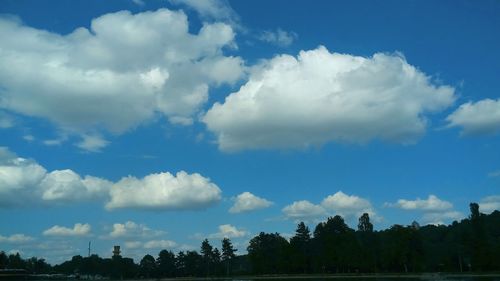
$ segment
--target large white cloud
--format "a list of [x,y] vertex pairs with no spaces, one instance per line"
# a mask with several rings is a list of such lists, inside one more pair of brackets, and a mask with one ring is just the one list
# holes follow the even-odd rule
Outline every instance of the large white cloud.
[[464,217],[462,213],[453,209],[453,205],[450,201],[443,200],[434,195],[430,194],[427,199],[423,199],[417,198],[414,200],[400,199],[395,203],[385,203],[385,207],[392,207],[401,209],[409,211],[414,211],[422,213],[421,221],[426,224],[432,224],[436,225],[443,224],[447,223],[453,220],[457,220]]
[[87,201],[97,199],[101,199],[106,197],[111,186],[111,182],[100,178],[89,176],[82,177],[73,171],[68,169],[64,170],[56,170],[49,172],[42,166],[33,160],[23,158],[19,157],[4,147],[0,147],[0,206],[14,205],[23,206],[29,206],[33,203],[63,203]]
[[493,134],[500,132],[500,99],[495,100],[489,99],[484,99],[475,103],[469,102],[463,104],[451,114],[447,118],[449,128],[450,127],[462,127],[462,135],[470,135]]
[[[88,201],[106,202],[106,209],[129,208],[144,209],[181,210],[190,210],[208,208],[221,200],[221,189],[209,179],[197,173],[189,174],[183,171],[173,175],[168,172],[148,175],[141,179],[130,176],[123,178],[117,182],[113,182],[100,178],[87,175],[83,177],[70,169],[56,170],[49,172],[42,166],[33,160],[19,157],[4,147],[0,147],[0,207],[17,206],[47,205],[77,203]],[[127,223],[123,226],[131,226],[131,223]]]
[[236,197],[234,204],[229,210],[230,213],[239,213],[262,209],[269,207],[274,203],[264,198],[261,198],[249,192],[243,192]]
[[491,195],[493,196],[488,196],[482,199],[479,204],[481,212],[490,213],[495,210],[499,210],[500,212],[500,195]]
[[117,223],[113,224],[112,229],[108,236],[102,237],[105,238],[149,238],[159,236],[165,234],[165,232],[160,230],[154,230],[143,224],[139,224],[132,221],[128,221],[124,223]]
[[65,170],[58,170],[48,173],[41,182],[40,186],[43,190],[42,199],[48,201],[83,201],[95,199],[105,198],[109,190],[111,182],[103,179],[91,176],[86,176],[82,178],[72,170],[67,169]]
[[425,131],[428,124],[426,114],[439,111],[451,105],[454,101],[454,87],[434,84],[429,77],[398,55],[378,53],[369,58],[329,52],[324,46],[313,50],[301,51],[297,58],[289,55],[280,55],[257,66],[251,72],[248,82],[236,92],[229,95],[223,103],[215,103],[202,119],[209,129],[216,135],[219,148],[226,151],[246,149],[275,148],[301,148],[333,141],[361,143],[376,139],[400,143],[414,143]]
[[325,209],[345,217],[358,217],[364,213],[368,213],[372,218],[375,216],[375,212],[369,200],[360,197],[355,195],[348,195],[342,192],[343,191],[339,191],[334,194],[327,197],[323,200],[321,204]]
[[448,210],[453,208],[453,204],[447,201],[439,199],[437,196],[430,194],[427,199],[422,199],[418,198],[414,200],[399,199],[396,203],[386,203],[386,206],[394,207],[403,209],[408,210],[412,210],[435,211],[441,211]]
[[325,197],[320,204],[314,204],[306,200],[297,201],[283,208],[282,211],[287,219],[290,219],[296,221],[315,221],[320,219],[325,216],[336,215],[340,215],[349,220],[355,220],[364,213],[368,213],[373,219],[377,220],[381,219],[376,213],[370,201],[364,198],[354,195],[350,195],[346,194],[341,191],[339,191],[334,194]]
[[[0,37],[10,39],[0,41],[0,108],[27,115],[49,119],[65,131],[82,135],[95,133],[97,129],[116,133],[121,133],[153,118],[155,114],[163,114],[173,122],[189,123],[193,116],[207,100],[209,86],[224,83],[232,83],[239,79],[243,70],[243,60],[238,57],[224,56],[222,48],[233,47],[235,34],[229,25],[221,23],[206,24],[195,34],[189,33],[188,20],[184,12],[162,9],[135,14],[125,11],[107,14],[91,20],[90,29],[81,27],[66,35],[28,27],[19,21],[4,17],[0,17]],[[84,149],[89,140],[84,140],[81,145]]]
[[43,232],[43,235],[48,236],[86,236],[90,235],[91,229],[91,228],[90,224],[86,224],[76,223],[72,228],[56,225],[48,229]]
[[220,201],[221,197],[221,191],[218,186],[206,178],[197,173],[191,174],[182,171],[174,175],[167,172],[165,173],[152,174],[140,179],[130,176],[122,179],[113,186],[110,193],[110,201],[105,205],[109,209],[125,208],[146,209],[175,210],[190,209],[200,209],[208,207]]

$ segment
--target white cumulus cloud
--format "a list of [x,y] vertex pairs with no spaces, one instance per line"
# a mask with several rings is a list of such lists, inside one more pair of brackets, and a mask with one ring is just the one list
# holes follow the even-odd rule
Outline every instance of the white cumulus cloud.
[[425,132],[428,125],[427,114],[440,111],[450,106],[455,100],[453,87],[434,84],[428,76],[398,55],[378,53],[369,58],[329,52],[326,48],[322,46],[316,49],[300,52],[298,56],[280,55],[253,68],[250,74],[248,82],[237,91],[229,95],[223,103],[215,103],[201,119],[215,135],[220,149],[226,151],[247,149],[278,148],[302,148],[333,141],[353,143],[363,143],[375,139],[407,144],[416,142]]
[[44,179],[40,183],[40,187],[43,191],[42,195],[42,199],[48,201],[69,201],[73,202],[78,201],[86,201],[94,199],[101,199],[106,197],[112,183],[103,179],[91,176],[86,176],[83,178],[73,171],[68,169],[64,170],[59,170],[53,171],[45,175]]
[[154,230],[150,228],[143,224],[139,224],[132,221],[128,221],[124,223],[117,223],[113,224],[112,231],[108,234],[109,238],[148,238],[158,236],[165,234],[165,232],[158,230]]
[[442,225],[451,220],[458,220],[462,218],[464,218],[464,216],[461,212],[455,211],[443,211],[439,212],[432,212],[424,214],[422,218],[422,221],[426,224]]
[[106,208],[111,209],[124,208],[147,209],[175,210],[194,209],[202,209],[210,206],[220,201],[221,197],[221,191],[218,186],[206,178],[197,173],[191,174],[182,171],[174,175],[167,172],[165,173],[152,174],[140,179],[130,176],[122,179],[113,186],[110,192],[110,201],[106,204]]
[[449,122],[448,127],[458,127],[462,128],[462,135],[481,135],[494,134],[500,132],[500,99],[495,100],[489,99],[485,99],[477,102],[476,103],[470,102],[463,104],[461,106],[448,116],[446,120]]
[[[197,33],[190,33],[188,18],[182,11],[160,10],[135,14],[125,11],[106,14],[92,20],[89,28],[81,27],[68,34],[64,35],[30,27],[15,19],[4,17],[0,18],[0,37],[10,39],[0,41],[0,83],[2,87],[0,94],[0,109],[50,120],[66,133],[80,135],[84,139],[78,144],[82,149],[99,150],[107,144],[103,139],[95,136],[95,132],[104,131],[120,134],[154,118],[159,114],[173,120],[191,120],[207,100],[209,87],[237,81],[243,73],[243,59],[236,57],[223,55],[223,47],[233,47],[235,34],[231,26],[223,23],[205,23]],[[11,126],[5,117],[0,116],[0,127]]]
[[321,204],[325,209],[340,215],[344,217],[358,217],[364,213],[368,213],[372,218],[376,215],[369,200],[360,197],[355,195],[348,195],[342,192],[343,191],[339,191],[334,194],[327,197],[323,200]]
[[295,221],[308,221],[317,219],[322,216],[326,215],[326,210],[322,206],[314,204],[306,200],[302,200],[300,201],[294,201],[291,205],[285,206],[282,210],[286,217]]
[[282,211],[287,219],[290,219],[296,221],[316,221],[326,216],[340,215],[349,220],[355,220],[364,213],[368,213],[372,219],[378,220],[382,219],[376,213],[370,201],[364,198],[354,195],[350,195],[346,194],[341,191],[339,191],[334,194],[328,196],[323,199],[319,205],[306,200],[297,201],[283,208]]
[[83,176],[69,169],[49,171],[35,161],[19,157],[4,147],[0,147],[0,207],[19,206],[47,205],[77,203],[88,201],[104,202],[107,209],[127,208],[146,209],[179,210],[188,210],[208,208],[221,200],[221,191],[218,186],[207,178],[197,173],[189,174],[183,171],[173,175],[168,172],[148,175],[141,179],[131,176],[125,177],[117,182],[112,182],[105,179],[87,175]]
[[239,238],[247,236],[249,234],[247,231],[239,229],[236,227],[232,225],[228,224],[223,224],[225,225],[221,225],[217,228],[220,230],[216,233],[214,233],[209,235],[209,238],[215,238],[219,239],[226,238]]
[[479,204],[481,212],[490,213],[495,210],[499,210],[500,212],[500,195],[491,195],[493,196],[488,196],[482,199]]
[[394,207],[403,209],[408,210],[412,210],[435,211],[439,211],[448,210],[453,208],[453,204],[447,201],[439,199],[437,196],[430,194],[427,199],[422,199],[418,198],[415,200],[398,199],[397,203],[386,203],[386,206]]
[[4,243],[17,244],[29,242],[34,240],[34,238],[30,236],[23,234],[13,234],[9,236],[4,236],[0,235],[0,243]]
[[236,197],[234,204],[229,210],[230,213],[239,213],[262,209],[269,207],[273,204],[273,202],[257,196],[249,192],[243,192]]
[[24,206],[28,206],[33,203],[63,203],[87,201],[106,197],[111,186],[111,182],[100,178],[89,176],[82,177],[73,171],[68,169],[64,170],[56,170],[49,172],[42,166],[33,160],[23,158],[19,157],[4,147],[0,147],[0,206],[15,205]]
[[86,224],[76,223],[72,228],[56,225],[48,229],[43,232],[43,235],[48,236],[87,236],[91,233],[91,228],[90,224]]

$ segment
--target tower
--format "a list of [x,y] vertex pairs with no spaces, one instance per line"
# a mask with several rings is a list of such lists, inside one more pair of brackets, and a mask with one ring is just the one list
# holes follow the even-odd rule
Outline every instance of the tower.
[[115,245],[113,251],[113,257],[116,257],[120,256],[120,246]]

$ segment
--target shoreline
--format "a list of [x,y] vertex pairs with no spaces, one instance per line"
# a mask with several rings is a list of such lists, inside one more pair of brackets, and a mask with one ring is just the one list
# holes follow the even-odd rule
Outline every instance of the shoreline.
[[173,278],[151,279],[152,280],[162,280],[166,281],[181,280],[236,280],[240,281],[249,280],[258,280],[273,279],[277,280],[284,279],[328,279],[357,278],[364,278],[368,279],[373,278],[388,278],[429,279],[441,278],[480,277],[500,277],[500,273],[426,273],[414,274],[416,273],[402,274],[398,273],[392,274],[388,273],[378,274],[354,274],[315,274],[293,275],[257,275],[243,276],[221,277],[187,277]]

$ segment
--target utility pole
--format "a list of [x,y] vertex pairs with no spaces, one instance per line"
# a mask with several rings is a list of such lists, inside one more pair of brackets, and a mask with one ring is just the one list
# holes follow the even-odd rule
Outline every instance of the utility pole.
[[88,250],[88,257],[90,257],[91,249],[91,241],[89,241]]

